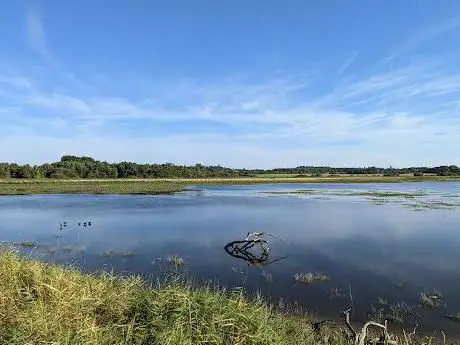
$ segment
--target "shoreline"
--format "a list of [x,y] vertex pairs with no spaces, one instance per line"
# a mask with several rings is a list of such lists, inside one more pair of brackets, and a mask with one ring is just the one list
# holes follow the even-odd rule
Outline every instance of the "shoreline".
[[71,179],[60,180],[38,179],[6,179],[0,180],[0,195],[6,196],[11,195],[60,194],[105,194],[146,195],[169,194],[185,191],[187,186],[202,185],[235,185],[296,183],[309,184],[321,184],[330,183],[351,184],[374,183],[431,182],[439,182],[460,181],[460,177],[422,176],[423,177],[405,176],[389,177],[388,176],[339,176],[317,177],[262,177],[240,178],[195,178],[155,179]]
[[[330,345],[352,344],[351,333],[347,332],[344,320],[317,321],[303,310],[279,311],[260,297],[252,298],[245,297],[244,291],[240,289],[226,291],[213,285],[198,287],[182,279],[178,270],[170,280],[149,285],[138,276],[118,276],[108,273],[99,274],[83,273],[77,269],[27,258],[3,247],[0,251],[0,306],[2,313],[0,320],[0,344],[43,343],[68,343],[69,337],[77,344],[145,344],[149,343],[164,344],[201,343],[220,344],[317,345],[327,338]],[[403,342],[399,328],[390,324],[387,330],[393,340]],[[416,335],[419,344],[435,344],[435,339],[424,336],[423,331]],[[361,328],[351,320],[358,333]]]

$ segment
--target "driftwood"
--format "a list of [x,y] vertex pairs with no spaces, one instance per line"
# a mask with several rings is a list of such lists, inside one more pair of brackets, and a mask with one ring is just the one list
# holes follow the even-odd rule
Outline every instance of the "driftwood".
[[[346,326],[352,334],[353,340],[354,345],[378,344],[381,345],[395,345],[398,343],[394,340],[390,339],[390,336],[388,332],[387,322],[386,319],[383,325],[374,321],[369,321],[364,324],[360,332],[356,331],[351,324],[350,319],[350,314],[352,311],[351,307],[341,313],[344,318]],[[368,339],[368,328],[372,326],[382,329],[382,334],[379,338],[375,339]]]
[[268,240],[265,239],[264,236],[268,236],[275,237],[267,233],[260,232],[254,232],[252,233],[248,233],[246,238],[243,240],[238,240],[230,242],[224,247],[225,251],[230,255],[236,258],[242,259],[248,262],[248,265],[267,265],[286,258],[286,256],[272,260],[269,260],[270,256],[270,248]]

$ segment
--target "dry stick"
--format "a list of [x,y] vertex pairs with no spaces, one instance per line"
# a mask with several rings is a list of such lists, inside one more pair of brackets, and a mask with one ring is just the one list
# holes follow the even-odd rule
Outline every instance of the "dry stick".
[[352,292],[351,284],[349,284],[349,295],[351,307],[353,315],[354,315],[354,304]]
[[367,331],[368,327],[372,326],[377,327],[383,329],[383,344],[394,345],[398,342],[391,340],[389,335],[387,331],[388,327],[387,326],[387,322],[385,319],[385,324],[383,325],[374,321],[367,321],[362,328],[360,333],[356,332],[353,328],[350,322],[350,313],[353,308],[349,308],[341,313],[345,318],[345,323],[347,327],[352,333],[354,337],[354,345],[365,345],[366,340],[367,336]]
[[353,328],[350,322],[350,312],[352,311],[352,307],[351,307],[341,313],[343,314],[341,315],[345,316],[345,324],[352,334],[354,338],[354,343],[356,344],[358,340],[358,335],[356,331]]
[[408,334],[409,343],[412,343],[412,341],[411,337],[415,335],[418,325],[416,325],[411,333]]
[[445,345],[446,343],[446,338],[445,334],[441,329],[441,332],[443,336],[443,344]]
[[403,332],[404,337],[405,341],[405,344],[408,345],[409,345],[408,336],[407,338],[406,333],[404,329],[402,330]]
[[367,321],[369,322],[365,323],[362,329],[360,334],[358,336],[358,345],[365,345],[365,341],[367,337],[367,328],[370,326],[374,326],[383,329],[384,333],[384,344],[390,343],[388,337],[388,335],[386,331],[387,327],[386,322],[385,321],[385,325],[372,321]]

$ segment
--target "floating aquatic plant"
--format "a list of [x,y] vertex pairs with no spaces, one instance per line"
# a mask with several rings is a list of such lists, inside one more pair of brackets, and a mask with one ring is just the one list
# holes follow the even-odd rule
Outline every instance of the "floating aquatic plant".
[[171,264],[176,268],[184,266],[184,259],[181,257],[177,255],[167,256],[167,261]]
[[448,305],[447,304],[443,296],[440,292],[435,289],[429,291],[428,290],[420,293],[420,301],[422,306],[429,309],[435,309],[444,308]]
[[329,280],[329,276],[325,274],[321,273],[315,273],[309,272],[307,273],[302,272],[294,274],[294,281],[306,284],[311,284],[314,282],[321,281],[325,281]]

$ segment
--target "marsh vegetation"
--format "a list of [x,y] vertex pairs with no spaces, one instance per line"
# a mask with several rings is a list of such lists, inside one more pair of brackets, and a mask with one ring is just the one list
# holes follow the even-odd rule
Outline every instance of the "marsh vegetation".
[[[263,304],[277,316],[292,318],[300,317],[315,336],[328,337],[330,328],[341,333],[346,326],[339,312],[348,305],[356,306],[352,315],[353,327],[370,320],[383,324],[386,319],[391,333],[399,333],[403,329],[411,331],[418,324],[417,336],[438,330],[439,324],[448,336],[452,336],[460,306],[453,291],[457,285],[455,266],[449,264],[455,261],[457,251],[453,249],[456,233],[448,224],[457,224],[457,213],[438,210],[423,213],[423,222],[415,222],[418,216],[402,207],[374,207],[366,204],[373,200],[401,200],[400,206],[415,200],[435,200],[452,202],[457,194],[454,184],[429,184],[349,187],[343,186],[277,185],[197,186],[178,195],[164,196],[96,196],[84,195],[7,197],[1,198],[0,223],[13,231],[0,231],[8,246],[26,256],[48,262],[57,262],[64,266],[79,267],[100,277],[111,271],[119,277],[138,273],[142,275],[142,284],[147,288],[158,281],[165,287],[168,283],[165,277],[181,276],[181,285],[200,292],[209,282],[222,288],[210,290],[225,295],[239,286],[246,302],[252,305],[258,296],[264,300]],[[442,284],[444,280],[430,275],[438,265],[449,268],[449,285]],[[322,197],[325,190],[341,195],[328,195],[329,199],[340,202],[305,202],[297,196],[312,198]],[[289,188],[293,191],[306,191],[310,194],[293,193],[293,198],[265,192],[283,192]],[[315,310],[315,321],[304,314]],[[270,233],[252,232],[258,229],[271,229]],[[224,251],[226,244],[233,243],[230,252]],[[343,344],[351,341],[346,337]]]
[[[121,278],[110,274],[94,275],[83,274],[74,269],[68,269],[23,258],[3,248],[0,252],[0,307],[2,314],[0,321],[0,343],[16,345],[28,343],[108,344],[254,344],[293,345],[324,344],[337,345],[366,344],[379,334],[368,330],[370,325],[380,329],[380,339],[386,344],[411,344],[412,340],[392,335],[387,323],[367,322],[360,331],[355,330],[350,321],[350,309],[343,312],[344,320],[342,324],[326,321],[315,321],[306,314],[291,315],[280,312],[259,298],[251,299],[245,297],[242,290],[225,291],[209,285],[196,288],[178,276],[150,285],[135,276]],[[436,344],[435,338],[417,337],[416,344]],[[416,339],[415,330],[412,337]]]
[[397,204],[414,209],[452,209],[460,207],[460,195],[456,194],[447,194],[442,195],[423,190],[415,191],[372,190],[353,190],[353,188],[347,189],[315,189],[282,191],[284,190],[264,192],[263,193],[275,195],[299,196],[313,199],[330,200],[334,198],[347,197],[363,199],[374,205],[384,205]]

